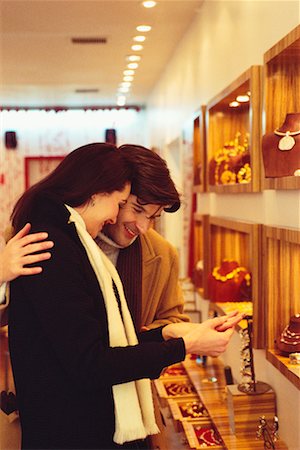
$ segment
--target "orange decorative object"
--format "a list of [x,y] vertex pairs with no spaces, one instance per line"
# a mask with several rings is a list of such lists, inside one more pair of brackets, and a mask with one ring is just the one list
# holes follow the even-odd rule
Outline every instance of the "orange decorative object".
[[214,302],[230,302],[251,301],[251,273],[244,267],[239,266],[238,262],[230,260],[223,260],[220,266],[215,267],[212,272],[208,276],[208,291],[209,299]]

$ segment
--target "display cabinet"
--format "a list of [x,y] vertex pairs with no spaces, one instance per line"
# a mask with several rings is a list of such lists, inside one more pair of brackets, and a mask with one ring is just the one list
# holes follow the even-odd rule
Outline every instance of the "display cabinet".
[[[263,143],[264,162],[267,167],[262,171],[263,177],[263,187],[266,189],[300,189],[300,155],[299,157],[300,136],[300,24],[297,27],[264,54],[264,114],[265,118],[263,130],[264,134]],[[283,126],[289,113],[295,115],[296,123]],[[283,146],[283,151],[277,150],[280,146],[279,141],[283,142],[283,137],[287,144]],[[270,167],[278,157],[278,165],[271,172]],[[289,166],[291,175],[286,176],[289,171],[283,171],[284,166]],[[287,138],[285,132],[288,132],[291,136]],[[264,175],[273,175],[267,177]]]
[[208,294],[207,289],[208,264],[209,258],[209,247],[208,243],[209,229],[209,216],[195,213],[193,218],[194,222],[194,226],[193,231],[194,234],[193,239],[194,246],[193,253],[193,273],[192,278],[195,288],[200,294],[203,299],[207,299]]
[[277,347],[277,344],[284,329],[289,323],[291,316],[295,315],[300,313],[300,230],[296,229],[280,228],[268,226],[263,226],[263,253],[264,257],[263,264],[264,293],[267,315],[266,319],[267,339],[267,359],[287,378],[300,390],[300,365],[291,364],[289,356],[283,356]]
[[207,162],[206,159],[206,121],[205,123],[206,106],[202,105],[199,111],[196,112],[195,117],[193,123],[193,164],[194,172],[193,177],[194,183],[194,192],[205,192],[207,189],[207,185],[206,174],[207,176],[206,167]]
[[[260,250],[261,242],[261,225],[252,222],[238,221],[220,217],[209,216],[209,234],[207,240],[209,247],[208,271],[211,275],[221,264],[225,260],[238,262],[239,268],[247,268],[251,276],[251,298],[246,301],[236,302],[211,302],[211,309],[217,313],[225,314],[234,309],[238,309],[247,314],[253,316],[253,344],[254,348],[264,348],[265,341],[264,310],[263,299],[261,293],[261,254]],[[239,325],[244,329],[247,325],[246,321],[242,321]],[[209,286],[206,286],[207,291],[209,294]]]
[[[230,386],[226,387],[223,362],[218,358],[208,357],[205,364],[200,364],[188,354],[182,365],[186,372],[186,377],[194,388],[194,394],[189,396],[166,397],[165,389],[161,389],[161,385],[158,381],[165,382],[165,378],[161,377],[154,383],[154,393],[158,396],[160,403],[164,405],[161,411],[166,416],[165,439],[159,448],[168,449],[186,449],[193,448],[198,449],[208,447],[214,449],[247,450],[260,449],[264,448],[264,439],[258,439],[256,434],[260,424],[260,417],[265,410],[264,405],[265,400],[262,395],[256,402],[251,396],[245,396],[243,407],[236,411],[236,421],[239,425],[238,434],[234,431],[229,419],[230,411],[228,400],[228,390]],[[272,397],[268,405],[272,406],[272,413],[268,418],[271,422],[276,406],[276,399],[272,390]],[[276,449],[287,449],[285,443],[279,439],[276,443]],[[215,388],[205,386],[198,380],[209,380]],[[249,413],[251,417],[251,427],[249,427]],[[173,379],[179,381],[181,378]]]
[[224,193],[255,192],[260,191],[261,147],[261,121],[262,103],[261,84],[262,66],[252,66],[208,103],[206,109],[207,141],[207,158],[206,173],[209,192]]

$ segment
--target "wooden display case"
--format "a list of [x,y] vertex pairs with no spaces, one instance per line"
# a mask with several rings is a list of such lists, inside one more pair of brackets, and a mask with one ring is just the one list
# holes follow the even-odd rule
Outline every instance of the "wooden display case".
[[[207,176],[208,191],[212,192],[223,193],[258,192],[261,186],[260,180],[261,156],[261,117],[262,105],[261,82],[262,66],[251,66],[248,70],[208,103],[206,112],[207,126]],[[228,159],[217,156],[227,143],[234,142],[235,138],[241,146],[235,145],[235,149],[239,149],[236,157]],[[228,106],[242,95],[248,95],[249,101],[240,103],[237,107]],[[247,153],[241,150],[246,137],[248,141]],[[235,152],[231,151],[230,156]]]
[[[225,218],[209,216],[209,236],[207,240],[209,247],[209,252],[208,271],[211,273],[214,267],[219,266],[224,259],[233,260],[238,262],[240,266],[247,268],[251,274],[252,301],[253,323],[253,344],[254,348],[264,348],[265,342],[264,309],[261,287],[261,264],[262,264],[260,251],[261,241],[261,232],[262,228],[260,224],[233,220]],[[218,313],[227,313],[226,303],[215,303],[211,302],[211,308]],[[246,321],[242,321],[239,325],[243,328],[247,326]],[[238,309],[240,302],[236,302],[236,309]],[[243,303],[240,310],[244,312],[244,307]],[[247,309],[249,309],[249,302],[247,302]]]
[[194,177],[194,192],[204,192],[207,190],[206,169],[206,121],[205,123],[206,106],[202,105],[199,111],[197,112],[193,122],[193,155]]
[[209,233],[209,216],[195,213],[193,218],[194,222],[194,230],[193,228],[194,235],[193,239],[194,243],[194,253],[193,251],[194,261],[193,282],[195,287],[198,291],[203,299],[208,299],[207,284],[206,282],[208,274],[208,267],[209,253],[208,240],[207,240]]
[[207,421],[209,417],[208,412],[204,405],[197,395],[188,399],[169,399],[168,404],[174,423],[175,430],[180,432],[183,429],[182,422],[198,422],[199,420],[203,420]]
[[290,364],[288,356],[282,356],[276,348],[275,340],[279,337],[284,328],[289,324],[290,317],[300,312],[300,230],[296,229],[280,228],[268,226],[263,226],[263,249],[264,259],[263,263],[264,273],[264,293],[267,315],[266,319],[267,327],[267,359],[287,378],[300,390],[300,373],[299,366]]
[[[271,133],[275,130],[280,127],[288,113],[300,113],[300,24],[297,27],[264,54],[264,108],[265,120],[264,133]],[[263,178],[263,185],[265,189],[300,189],[300,176],[289,176],[278,178]]]

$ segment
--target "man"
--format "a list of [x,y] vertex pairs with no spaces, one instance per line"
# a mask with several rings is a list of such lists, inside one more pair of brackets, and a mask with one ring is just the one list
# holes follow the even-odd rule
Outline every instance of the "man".
[[180,197],[172,180],[165,161],[153,151],[140,146],[130,146],[122,145],[119,150],[125,153],[134,168],[135,177],[132,182],[131,193],[126,204],[120,209],[116,224],[107,224],[96,240],[98,244],[116,266],[123,283],[126,297],[137,329],[152,328],[173,322],[190,321],[183,311],[184,302],[178,280],[178,257],[175,248],[152,228],[156,218],[160,217],[163,211],[174,212],[180,208]]

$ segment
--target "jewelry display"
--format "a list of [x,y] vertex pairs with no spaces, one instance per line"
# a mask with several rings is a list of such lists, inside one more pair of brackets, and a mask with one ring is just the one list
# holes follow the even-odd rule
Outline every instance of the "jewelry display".
[[290,364],[296,365],[300,365],[300,353],[290,353],[289,356]]
[[253,350],[252,341],[253,325],[253,321],[252,316],[246,316],[245,318],[247,322],[247,327],[239,332],[241,337],[241,342],[242,342],[240,354],[241,356],[241,367],[240,371],[242,376],[242,380],[238,387],[239,390],[249,395],[253,395],[262,394],[270,390],[271,388],[267,383],[256,381],[254,366]]
[[299,176],[300,172],[300,113],[288,113],[285,118],[284,123],[272,132],[264,135],[262,141],[262,152],[266,178],[277,178],[289,176]]
[[212,272],[208,274],[208,295],[210,300],[214,302],[235,302],[250,301],[252,296],[251,289],[251,275],[248,269],[242,266],[241,267],[237,261],[223,259],[220,265],[213,268]]
[[170,376],[175,376],[186,375],[186,371],[183,366],[180,365],[176,366],[175,365],[173,366],[167,367],[161,376],[167,377]]
[[259,423],[257,433],[257,438],[263,438],[264,440],[264,449],[276,449],[275,444],[279,437],[278,434],[279,424],[277,416],[274,416],[272,426],[268,425],[267,421],[265,417],[266,416],[261,416],[259,420]]
[[194,402],[189,402],[179,406],[180,412],[181,410],[182,417],[186,418],[193,419],[201,417],[208,417],[208,412],[204,405],[199,401],[192,401]]
[[251,182],[251,173],[249,147],[249,133],[247,133],[242,144],[241,143],[241,133],[237,132],[234,139],[225,143],[223,147],[216,152],[210,163],[210,170],[211,174],[210,179],[210,184],[223,185],[241,183],[247,183]]
[[300,130],[294,131],[290,131],[282,132],[278,130],[274,130],[274,134],[278,136],[282,136],[278,143],[278,146],[279,150],[284,151],[288,151],[292,149],[295,146],[296,142],[293,136],[300,134]]
[[196,391],[194,387],[191,383],[187,382],[181,382],[183,383],[177,382],[167,382],[163,384],[165,385],[164,386],[168,396],[182,396],[187,395],[196,394]]
[[287,355],[291,353],[300,352],[300,314],[295,314],[297,315],[292,316],[288,325],[285,327],[280,336],[276,341],[278,349],[285,355]]
[[208,426],[194,425],[194,430],[200,446],[204,448],[223,444],[223,442],[220,436],[216,430],[212,427],[209,424]]

